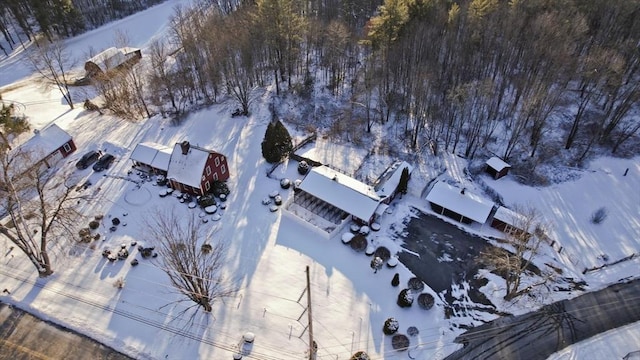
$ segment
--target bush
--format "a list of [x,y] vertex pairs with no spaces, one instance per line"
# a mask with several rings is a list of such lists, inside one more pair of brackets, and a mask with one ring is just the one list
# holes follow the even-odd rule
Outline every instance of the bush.
[[385,262],[389,259],[391,255],[389,250],[385,247],[379,247],[375,250],[374,255],[374,257],[378,257],[382,259]]
[[199,206],[204,208],[213,205],[217,204],[216,203],[215,197],[212,195],[203,195],[205,196],[201,196],[198,200],[198,204]]
[[399,284],[399,273],[395,273],[395,274],[391,282],[391,285],[395,287],[397,287]]
[[125,281],[123,277],[120,277],[114,281],[113,286],[119,289],[122,289],[124,287],[125,283]]
[[407,334],[410,336],[415,336],[419,334],[419,332],[418,328],[414,326],[410,326],[407,330]]
[[361,252],[365,250],[367,246],[368,242],[365,236],[361,234],[356,234],[349,243],[352,249],[356,251]]
[[428,310],[433,307],[434,303],[434,298],[431,294],[427,293],[423,293],[419,295],[417,300],[418,302],[419,307],[425,310]]
[[602,207],[598,209],[592,214],[590,221],[594,224],[599,224],[603,222],[607,217],[608,213],[606,207]]
[[375,273],[377,273],[377,271],[381,269],[384,264],[384,262],[381,258],[377,257],[373,257],[373,258],[371,261],[370,266],[373,270],[374,268]]
[[227,184],[225,182],[219,181],[213,181],[212,191],[215,196],[219,196],[222,194],[229,195],[230,191]]
[[403,351],[407,350],[410,344],[410,340],[409,339],[406,335],[402,334],[397,334],[392,337],[392,346],[394,350]]
[[404,289],[398,294],[397,304],[401,307],[405,308],[406,307],[411,307],[412,304],[414,300],[414,298],[412,294],[409,289]]
[[415,292],[419,292],[423,291],[425,286],[423,282],[418,278],[417,277],[413,277],[409,279],[408,284],[408,288],[414,291]]
[[370,360],[370,358],[368,354],[366,352],[362,351],[358,351],[350,357],[350,360]]
[[386,335],[391,335],[397,332],[399,328],[399,324],[397,320],[395,318],[391,317],[386,320],[383,327],[383,333]]
[[97,229],[99,227],[100,223],[98,221],[94,220],[92,221],[90,221],[89,226],[90,229],[93,230]]
[[309,171],[310,167],[308,163],[305,161],[301,161],[298,165],[297,170],[300,175],[306,175]]
[[88,228],[83,228],[79,230],[79,233],[78,233],[81,238],[83,238],[90,235],[90,229]]
[[202,253],[207,254],[211,253],[213,249],[212,245],[207,243],[203,244],[202,243],[201,249]]

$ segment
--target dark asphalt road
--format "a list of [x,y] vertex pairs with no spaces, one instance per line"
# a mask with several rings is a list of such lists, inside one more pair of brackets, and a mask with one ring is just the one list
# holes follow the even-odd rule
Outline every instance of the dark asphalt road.
[[104,359],[109,360],[131,360],[131,358],[88,338],[39,319],[21,310],[0,303],[0,360],[30,360],[34,359],[51,360],[63,359],[68,360]]
[[483,359],[544,360],[553,353],[570,345],[611,329],[626,325],[640,320],[640,278],[626,283],[616,284],[600,291],[588,293],[575,298],[548,305],[537,311],[519,316],[502,317],[484,325],[473,328],[457,338],[456,342],[466,344],[463,348],[448,356],[446,360],[467,359]]

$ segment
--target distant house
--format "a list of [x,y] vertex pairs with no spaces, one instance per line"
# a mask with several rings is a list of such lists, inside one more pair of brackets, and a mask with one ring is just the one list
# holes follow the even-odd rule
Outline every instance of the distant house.
[[508,174],[511,167],[510,165],[499,158],[494,156],[487,160],[485,169],[487,173],[488,173],[496,180]]
[[190,193],[196,195],[202,195],[211,191],[214,181],[226,181],[229,177],[229,171],[227,161],[225,156],[217,152],[192,145],[187,141],[175,144],[171,154],[167,170],[167,178],[172,188],[184,192]]
[[137,144],[130,156],[130,160],[133,160],[134,166],[146,169],[156,174],[166,175],[168,170],[171,155],[173,149],[167,146],[150,142],[146,142]]
[[84,66],[87,78],[99,78],[107,74],[112,71],[130,66],[139,61],[142,57],[140,49],[127,47],[119,48],[111,47],[98,54],[87,61]]
[[413,170],[413,167],[404,161],[399,160],[390,165],[380,176],[375,182],[374,189],[377,195],[381,198],[383,203],[388,204],[394,199],[397,194],[403,170],[408,168],[409,175],[410,177]]
[[24,143],[12,150],[12,156],[24,156],[25,161],[19,164],[19,168],[16,172],[21,174],[37,166],[48,168],[55,166],[61,160],[67,157],[76,150],[76,146],[70,134],[65,131],[55,124],[53,124],[43,129],[34,131],[34,136],[29,139]]
[[298,187],[299,191],[295,194],[294,202],[299,204],[315,214],[335,223],[339,223],[350,214],[355,221],[365,224],[370,224],[374,221],[377,210],[381,203],[381,199],[375,191],[373,187],[347,175],[325,166],[319,166],[311,169]]
[[434,212],[451,218],[460,222],[469,224],[475,222],[482,224],[486,222],[494,206],[493,202],[471,193],[464,188],[460,189],[441,181],[436,182],[426,198]]
[[505,207],[501,206],[497,208],[492,220],[491,227],[499,230],[507,234],[512,234],[518,236],[527,233],[531,233],[533,229],[524,229],[523,227],[527,226],[529,222],[523,215]]

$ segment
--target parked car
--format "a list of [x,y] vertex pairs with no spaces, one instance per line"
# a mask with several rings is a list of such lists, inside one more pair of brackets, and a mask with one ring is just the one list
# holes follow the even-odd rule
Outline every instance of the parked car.
[[85,169],[89,167],[89,166],[97,161],[98,161],[101,156],[101,155],[100,151],[92,150],[83,155],[80,159],[76,164],[77,169]]
[[114,156],[110,154],[104,154],[93,166],[93,170],[97,172],[108,169],[115,160]]

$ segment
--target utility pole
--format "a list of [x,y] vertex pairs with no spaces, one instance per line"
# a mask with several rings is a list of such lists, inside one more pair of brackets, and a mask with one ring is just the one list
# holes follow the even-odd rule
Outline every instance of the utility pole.
[[309,360],[315,360],[317,351],[317,346],[313,338],[312,315],[311,300],[310,277],[310,270],[308,265],[306,266],[307,294],[307,304],[308,322],[309,344]]

